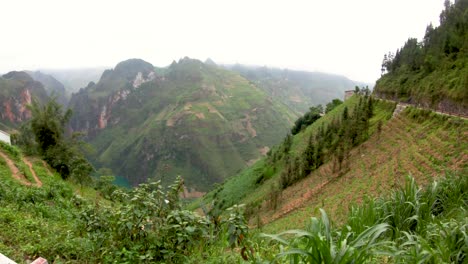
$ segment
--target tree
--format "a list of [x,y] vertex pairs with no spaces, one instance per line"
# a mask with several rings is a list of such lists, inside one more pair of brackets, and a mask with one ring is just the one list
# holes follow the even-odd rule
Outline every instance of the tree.
[[314,169],[315,169],[315,160],[316,156],[315,149],[316,151],[315,144],[312,139],[312,135],[309,140],[308,144],[302,155],[303,161],[302,166],[303,164],[302,173],[305,177],[306,176]]
[[52,146],[56,145],[63,140],[65,129],[65,125],[69,120],[72,114],[71,110],[69,109],[64,113],[61,105],[56,102],[56,98],[54,96],[47,104],[41,105],[35,100],[33,100],[31,105],[27,108],[31,111],[32,117],[30,120],[30,126],[39,148],[39,152],[43,154]]
[[345,105],[344,111],[343,109],[342,120],[344,121],[348,120],[349,115],[348,110],[348,109]]
[[326,113],[327,113],[331,111],[344,102],[338,99],[333,99],[332,101],[326,104],[325,114]]
[[356,94],[360,94],[360,90],[359,86],[355,86],[354,94],[355,93]]
[[37,151],[50,166],[59,172],[64,179],[70,176],[81,185],[89,183],[91,179],[89,175],[94,169],[90,163],[88,162],[79,149],[80,143],[75,134],[70,138],[66,138],[65,133],[65,127],[72,114],[71,110],[63,111],[62,106],[56,102],[56,98],[54,97],[44,105],[40,105],[35,99],[28,107],[33,115],[26,126],[30,127],[23,129],[23,132],[31,131],[34,136],[35,144],[27,144],[37,146]]
[[71,170],[70,175],[71,173],[71,178],[78,183],[83,187],[85,185],[90,184],[92,180],[90,176],[90,175],[94,170],[93,166],[82,156],[77,156],[75,155],[71,163]]
[[323,111],[323,106],[319,105],[315,107],[311,107],[308,112],[304,114],[304,116],[298,118],[295,122],[295,124],[291,130],[292,135],[294,135],[298,133],[304,129],[308,126],[312,124],[321,117],[321,115]]

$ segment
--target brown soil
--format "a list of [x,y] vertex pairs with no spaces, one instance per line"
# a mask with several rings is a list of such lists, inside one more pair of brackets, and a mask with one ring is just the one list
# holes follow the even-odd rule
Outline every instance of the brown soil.
[[24,162],[29,168],[35,180],[36,184],[36,186],[41,187],[43,186],[41,185],[43,185],[41,181],[37,176],[30,161],[26,158],[23,159]]
[[29,186],[32,184],[28,181],[27,180],[23,174],[21,174],[19,170],[11,159],[6,155],[2,152],[0,150],[0,155],[6,162],[12,174],[12,177],[19,181],[21,184]]

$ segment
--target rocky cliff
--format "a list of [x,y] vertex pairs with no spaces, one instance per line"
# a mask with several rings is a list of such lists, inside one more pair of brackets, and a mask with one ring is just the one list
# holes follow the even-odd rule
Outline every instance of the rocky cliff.
[[34,98],[40,102],[45,102],[48,97],[43,85],[39,82],[35,81],[26,73],[13,71],[4,75],[0,79],[0,123],[7,127],[16,127],[21,123],[30,118],[30,112],[26,107]]

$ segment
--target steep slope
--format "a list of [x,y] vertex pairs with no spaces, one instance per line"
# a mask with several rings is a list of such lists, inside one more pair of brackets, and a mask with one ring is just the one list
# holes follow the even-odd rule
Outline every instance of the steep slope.
[[40,102],[45,102],[48,97],[43,85],[39,82],[35,81],[26,73],[13,71],[0,77],[0,123],[3,128],[15,128],[22,122],[26,120],[30,117],[30,112],[26,107],[26,105],[30,104],[32,99],[35,98]]
[[302,226],[307,222],[307,217],[316,213],[317,208],[325,208],[338,223],[345,220],[352,205],[363,203],[367,197],[377,197],[386,194],[403,185],[406,177],[410,175],[415,178],[416,182],[424,186],[446,175],[466,175],[468,171],[467,135],[468,127],[468,122],[460,119],[409,108],[404,112],[388,121],[382,128],[381,133],[376,133],[366,142],[354,150],[350,156],[350,167],[344,174],[331,173],[333,164],[327,164],[315,172],[308,178],[282,193],[283,202],[278,204],[278,208],[274,213],[265,211],[261,214],[264,223],[271,223],[267,228],[271,230],[278,230]]
[[402,48],[393,53],[385,55],[382,66],[383,76],[376,82],[375,93],[382,98],[392,99],[420,105],[441,111],[455,113],[468,116],[468,0],[460,0],[451,5],[449,0],[440,16],[440,26],[434,28],[431,24],[427,27],[424,39],[420,42],[416,39],[410,38]]
[[[281,188],[281,178],[289,171],[286,160],[304,157],[310,135],[318,133],[324,127],[330,126],[338,116],[342,116],[345,107],[352,108],[356,103],[356,97],[353,97],[292,138],[287,157],[275,158],[276,153],[285,151],[283,146],[276,147],[271,155],[234,177],[192,205],[194,208],[202,205],[206,206],[214,203],[215,207],[224,208],[236,203],[245,203],[251,225],[264,224],[267,232],[277,232],[287,229],[302,228],[312,215],[317,215],[317,208],[324,208],[335,221],[340,222],[346,218],[350,206],[355,203],[362,203],[366,196],[377,197],[390,191],[403,184],[406,176],[410,174],[421,184],[426,184],[445,174],[466,174],[468,169],[467,141],[468,121],[454,117],[436,114],[429,111],[409,108],[399,115],[391,118],[395,104],[383,101],[376,101],[374,105],[374,114],[370,121],[369,139],[353,148],[344,159],[342,169],[337,169],[336,156],[332,155],[320,166],[301,179],[285,188]],[[301,174],[292,166],[294,174]]]
[[134,184],[141,182],[151,177],[156,177],[166,183],[173,180],[176,174],[182,175],[188,187],[203,191],[208,190],[214,182],[219,182],[258,159],[264,154],[285,135],[296,116],[285,106],[268,97],[264,92],[236,73],[192,59],[184,58],[166,68],[159,69],[144,61],[134,59],[119,63],[113,70],[106,70],[98,83],[90,85],[73,96],[69,105],[75,114],[71,121],[72,130],[87,132],[89,142],[96,148],[96,154],[92,159],[101,166],[110,168],[119,176],[124,177]]
[[39,82],[42,83],[49,96],[53,95],[57,97],[57,102],[64,106],[66,106],[68,102],[64,85],[52,76],[47,74],[45,74],[39,71],[27,71],[27,72],[34,80]]
[[308,111],[309,107],[320,104],[324,105],[336,98],[343,99],[344,91],[354,89],[355,86],[363,86],[368,85],[361,82],[353,81],[343,76],[336,75],[317,72],[295,71],[293,70],[262,67],[247,66],[236,64],[237,65],[227,66],[227,68],[237,72],[263,90],[269,95],[285,104],[298,113],[304,113]]

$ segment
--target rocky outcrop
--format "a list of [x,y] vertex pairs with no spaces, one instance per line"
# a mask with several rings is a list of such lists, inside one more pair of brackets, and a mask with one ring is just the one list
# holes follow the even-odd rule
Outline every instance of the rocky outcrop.
[[144,78],[144,76],[142,72],[138,72],[138,73],[133,82],[133,88],[139,88],[143,83],[148,82],[154,80],[156,75],[154,75],[156,74],[152,71],[148,73],[147,78]]
[[6,123],[12,126],[16,126],[30,118],[31,114],[27,106],[31,103],[34,97],[39,103],[45,102],[48,98],[46,91],[41,83],[33,80],[29,75],[24,72],[11,72],[0,77],[0,122]]
[[[79,131],[84,133],[91,137],[96,134],[98,130],[105,129],[108,125],[112,116],[112,111],[115,105],[125,101],[127,97],[131,92],[129,89],[122,89],[111,94],[106,98],[102,98],[94,99],[84,90],[72,96],[69,106],[73,111],[74,115],[71,120],[70,124],[72,131]],[[113,120],[112,124],[118,124],[118,119]]]
[[78,93],[73,94],[68,107],[73,110],[74,114],[70,123],[72,130],[83,132],[92,138],[100,130],[105,129],[109,124],[116,125],[119,121],[119,117],[113,118],[112,112],[116,105],[123,103],[131,92],[138,88],[144,83],[155,80],[156,76],[154,70],[154,66],[140,59],[131,59],[120,63],[113,69],[105,70],[98,83],[90,83],[87,87],[82,89]]

